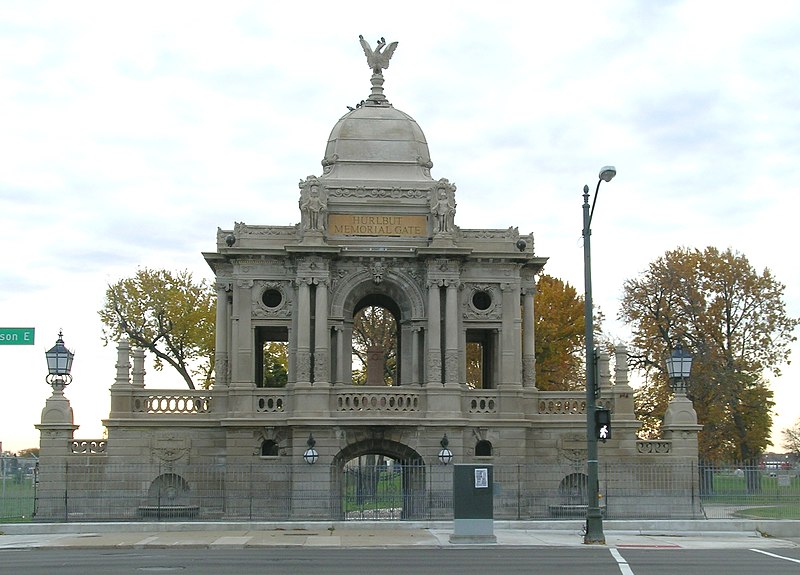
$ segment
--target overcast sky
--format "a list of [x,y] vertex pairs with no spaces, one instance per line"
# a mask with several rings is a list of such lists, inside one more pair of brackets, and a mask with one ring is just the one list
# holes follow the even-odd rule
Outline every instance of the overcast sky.
[[[731,248],[746,255],[759,272],[768,267],[784,285],[788,314],[800,317],[800,268],[789,244],[800,174],[800,3],[691,1],[399,2],[179,2],[0,2],[0,220],[4,245],[0,279],[0,327],[36,327],[35,346],[0,346],[0,440],[9,451],[39,445],[35,425],[49,393],[44,355],[62,328],[67,345],[76,351],[73,382],[66,392],[75,412],[76,438],[100,438],[115,374],[115,349],[102,347],[99,315],[106,286],[145,267],[192,271],[197,279],[212,276],[200,252],[215,250],[216,227],[232,230],[234,223],[289,225],[298,222],[298,180],[318,174],[328,135],[339,117],[370,93],[369,71],[357,37],[400,42],[384,78],[387,98],[419,123],[430,145],[434,179],[445,177],[458,186],[456,224],[463,228],[517,228],[534,233],[536,254],[550,258],[545,270],[583,290],[581,211],[583,184],[595,185],[600,167],[615,164],[618,177],[602,186],[593,222],[592,251],[595,304],[606,314],[606,332],[622,340],[630,333],[616,319],[623,282],[643,272],[651,261],[679,246]],[[771,381],[777,400],[774,436],[800,418],[800,344],[793,346],[794,363]],[[148,384],[181,388],[179,377],[160,375],[148,368]]]

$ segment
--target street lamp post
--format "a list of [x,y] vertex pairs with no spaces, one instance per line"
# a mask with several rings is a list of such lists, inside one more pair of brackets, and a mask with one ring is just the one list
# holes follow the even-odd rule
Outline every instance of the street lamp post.
[[588,499],[584,544],[605,544],[602,521],[602,515],[599,504],[598,450],[595,414],[596,410],[596,360],[593,337],[593,314],[591,268],[591,248],[590,243],[592,218],[601,182],[609,182],[616,174],[616,169],[612,166],[605,166],[600,171],[596,189],[591,205],[589,203],[589,185],[583,187],[583,233],[585,289],[585,333],[586,355],[586,410]]

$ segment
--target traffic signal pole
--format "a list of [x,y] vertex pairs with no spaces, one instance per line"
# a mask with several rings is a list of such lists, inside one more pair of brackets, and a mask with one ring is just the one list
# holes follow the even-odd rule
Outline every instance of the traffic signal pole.
[[[593,337],[593,306],[592,299],[590,229],[592,216],[589,203],[589,185],[584,186],[583,221],[584,270],[585,278],[585,333],[586,355],[586,416],[588,496],[584,544],[605,544],[601,511],[599,507],[599,487],[597,434],[595,414],[596,410],[596,364]],[[594,199],[596,201],[601,180],[599,179]]]

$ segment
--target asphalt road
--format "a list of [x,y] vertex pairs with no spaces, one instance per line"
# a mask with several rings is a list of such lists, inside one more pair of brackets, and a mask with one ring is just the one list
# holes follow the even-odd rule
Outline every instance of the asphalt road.
[[57,573],[63,575],[172,573],[206,575],[307,575],[352,575],[364,573],[383,575],[435,574],[440,575],[486,574],[589,575],[797,575],[800,571],[800,547],[759,552],[753,549],[650,549],[591,547],[554,547],[524,548],[502,547],[471,549],[456,548],[348,549],[298,547],[291,548],[239,549],[149,549],[143,550],[85,549],[33,549],[0,551],[0,573],[14,575]]

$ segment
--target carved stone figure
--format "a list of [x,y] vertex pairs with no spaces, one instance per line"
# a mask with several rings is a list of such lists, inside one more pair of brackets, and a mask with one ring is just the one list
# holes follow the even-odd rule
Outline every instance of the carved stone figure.
[[442,179],[436,187],[436,192],[432,204],[432,214],[435,218],[434,232],[439,234],[453,231],[455,210],[456,206],[454,196],[454,190],[455,186],[451,185],[446,179]]
[[368,64],[374,74],[382,74],[382,69],[389,68],[389,62],[399,42],[393,42],[387,45],[385,40],[382,36],[373,52],[368,42],[364,39],[362,35],[358,35],[362,47],[367,58]]
[[303,229],[308,230],[312,230],[323,231],[325,224],[325,213],[327,210],[327,199],[324,194],[320,190],[318,179],[314,176],[309,176],[306,180],[300,182],[301,194],[299,205],[301,212],[301,221]]

